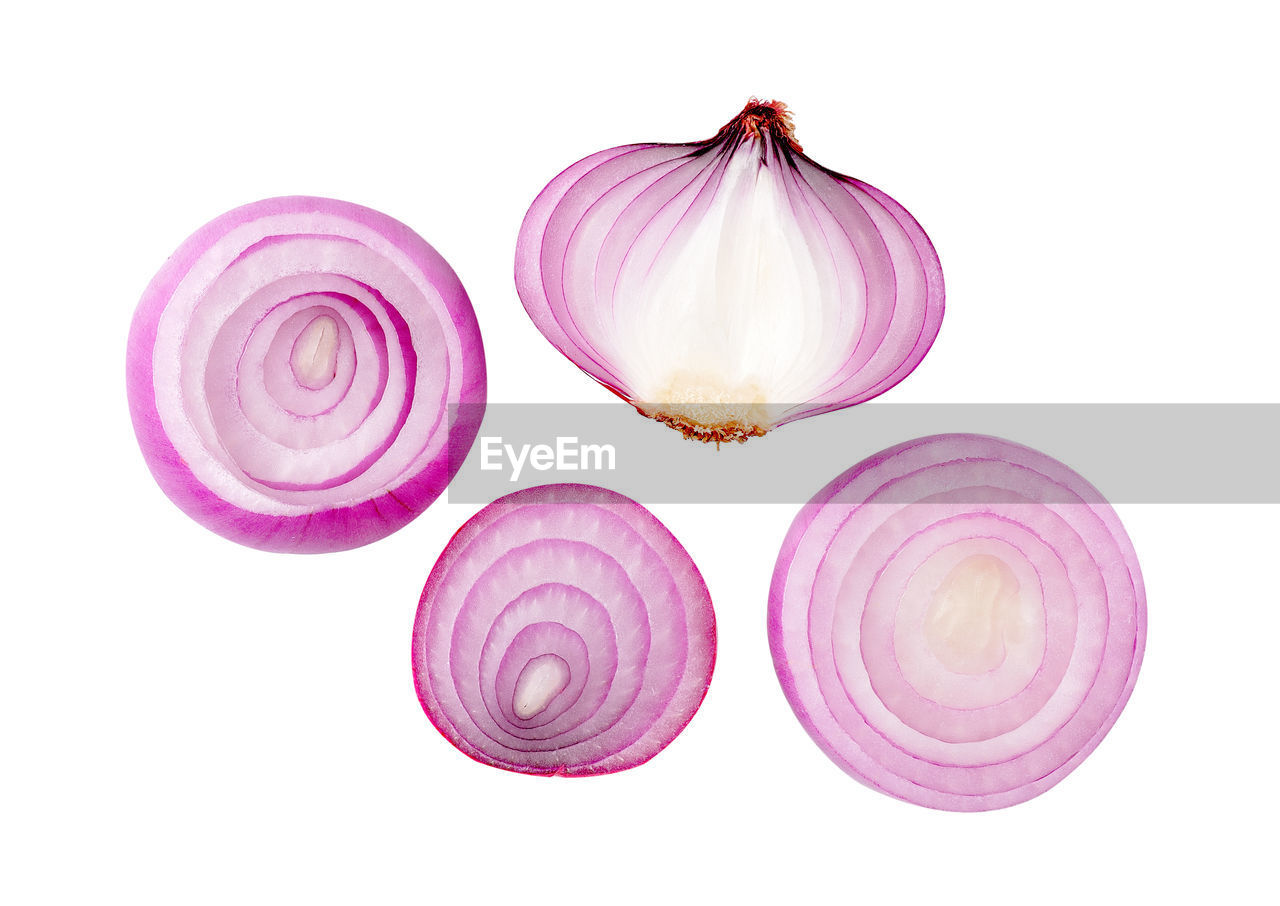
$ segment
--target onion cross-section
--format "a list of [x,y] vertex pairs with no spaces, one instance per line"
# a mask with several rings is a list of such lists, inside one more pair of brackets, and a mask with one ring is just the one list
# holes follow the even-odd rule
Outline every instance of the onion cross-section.
[[920,364],[939,332],[944,308],[943,276],[938,257],[922,227],[902,205],[875,187],[822,166],[806,155],[796,140],[789,111],[780,102],[752,100],[709,140],[684,143],[639,143],[599,151],[566,168],[547,185],[530,206],[518,236],[515,265],[516,289],[531,319],[552,344],[586,373],[644,414],[702,442],[745,441],[787,423],[869,400],[898,384]]
[[191,517],[215,532],[249,546],[273,551],[322,552],[351,548],[376,540],[405,525],[440,495],[476,436],[485,398],[485,365],[479,330],[469,299],[455,273],[435,250],[405,225],[369,208],[324,198],[288,197],[263,200],[228,212],[199,230],[180,246],[149,285],[136,311],[129,338],[127,384],[135,432],[150,470],[166,494]]
[[920,438],[881,452],[845,472],[815,496],[791,526],[776,565],[769,601],[769,637],[779,679],[796,715],[822,749],[844,770],[873,788],[918,805],[957,811],[989,810],[1021,803],[1054,786],[1092,752],[1120,715],[1136,683],[1146,640],[1146,602],[1137,555],[1114,510],[1088,482],[1065,465],[1037,451],[999,438],[961,434]]
[[528,489],[496,500],[464,525],[452,539],[430,573],[419,604],[413,638],[413,672],[419,700],[431,721],[454,746],[475,760],[512,771],[546,775],[592,775],[625,770],[647,761],[669,744],[691,720],[709,688],[715,657],[715,620],[707,588],[690,557],[667,529],[644,507],[619,494],[592,486],[565,484]]

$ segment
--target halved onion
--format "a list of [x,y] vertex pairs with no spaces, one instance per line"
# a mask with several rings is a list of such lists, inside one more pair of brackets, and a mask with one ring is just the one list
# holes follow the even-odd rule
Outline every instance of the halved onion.
[[[192,518],[219,534],[248,546],[274,551],[319,552],[352,548],[378,539],[407,524],[441,493],[476,436],[485,398],[485,365],[479,330],[468,297],[453,270],[435,250],[405,225],[377,211],[337,200],[299,196],[264,200],[235,209],[207,224],[183,243],[155,277],[139,302],[129,337],[127,383],[135,432],[149,467],[164,492]],[[459,404],[458,415],[451,425],[447,407]]]
[[413,637],[413,671],[419,699],[430,720],[451,743],[476,761],[513,771],[549,775],[585,775],[615,772],[646,762],[672,741],[696,713],[710,682],[715,657],[715,620],[706,586],[687,552],[650,512],[630,499],[598,487],[564,484],[536,487],[503,497],[486,507],[459,530],[434,566],[420,600]]
[[640,143],[601,151],[572,165],[549,183],[533,203],[519,233],[515,269],[517,291],[531,318],[552,344],[589,375],[651,417],[703,441],[745,440],[788,422],[869,400],[899,383],[920,363],[938,333],[943,313],[943,280],[937,256],[925,232],[904,208],[877,188],[822,167],[802,153],[783,104],[753,100],[710,140],[680,144]]
[[1115,512],[1087,481],[1060,462],[1027,447],[993,437],[958,434],[919,438],[876,454],[841,475],[807,504],[791,526],[776,565],[769,602],[769,637],[779,679],[796,714],[820,747],[847,772],[875,789],[919,805],[957,811],[994,809],[1026,801],[1056,784],[1093,750],[1117,719],[1136,682],[1146,637],[1145,595],[1136,554]]

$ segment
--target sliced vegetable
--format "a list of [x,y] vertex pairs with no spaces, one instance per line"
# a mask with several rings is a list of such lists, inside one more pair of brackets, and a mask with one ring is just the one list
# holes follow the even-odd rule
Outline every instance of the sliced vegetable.
[[696,713],[710,683],[715,653],[715,620],[706,586],[687,552],[653,515],[631,499],[595,486],[563,484],[526,489],[495,501],[466,523],[452,539],[429,575],[418,609],[413,640],[413,669],[419,699],[430,720],[449,741],[473,759],[497,767],[530,774],[590,775],[624,770],[648,760],[670,743]]
[[921,806],[958,811],[994,809],[1023,802],[1054,786],[1093,750],[1117,719],[1136,683],[1146,638],[1145,594],[1136,554],[1115,512],[1088,482],[1065,465],[1035,450],[998,438],[956,433],[917,439],[878,453],[838,477],[807,504],[794,522],[777,561],[769,601],[769,635],[778,677],[797,716],[822,749],[847,772],[874,788]]
[[441,493],[476,436],[485,398],[485,364],[478,326],[464,288],[445,260],[408,227],[379,212],[341,201],[300,196],[264,200],[230,211],[200,229],[182,244],[149,285],[136,311],[129,339],[127,384],[135,432],[149,467],[164,492],[192,518],[219,534],[248,546],[274,551],[321,552],[352,548],[378,539],[409,523]]
[[891,389],[918,365],[938,334],[943,312],[943,277],[936,254],[924,231],[904,208],[875,187],[824,168],[802,153],[783,104],[753,100],[710,140],[680,144],[634,144],[601,151],[574,164],[552,180],[532,204],[519,234],[515,272],[517,291],[534,323],[564,356],[643,413],[703,441],[745,440],[788,422],[859,403]]

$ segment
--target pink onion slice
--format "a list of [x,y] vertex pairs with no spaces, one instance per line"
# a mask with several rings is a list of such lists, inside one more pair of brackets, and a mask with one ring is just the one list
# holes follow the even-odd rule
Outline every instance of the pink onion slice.
[[134,429],[148,465],[163,491],[194,520],[227,538],[265,551],[324,552],[357,547],[383,537],[408,523],[441,494],[476,436],[487,389],[480,332],[469,300],[455,273],[437,252],[404,224],[374,210],[332,199],[296,196],[263,200],[230,211],[200,229],[182,244],[148,286],[136,310],[129,338],[127,384]]
[[1063,464],[1035,450],[995,437],[953,433],[913,440],[876,454],[839,476],[805,506],[790,529],[775,568],[769,603],[769,637],[779,680],[800,721],[823,750],[847,772],[871,787],[918,805],[957,811],[989,810],[1021,803],[1054,786],[1092,751],[1116,721],[1136,682],[1147,635],[1145,594],[1136,554],[1116,514],[1088,482]]
[[619,494],[589,485],[557,484],[524,490],[496,500],[465,524],[452,539],[431,571],[419,604],[413,638],[413,670],[418,696],[433,725],[463,753],[482,763],[521,773],[570,776],[609,773],[643,764],[668,745],[690,721],[705,696],[715,662],[715,620],[708,591],[692,560],[671,533],[643,506]]
[[802,153],[783,104],[753,100],[710,140],[682,144],[638,143],[596,153],[567,168],[547,185],[527,212],[517,243],[515,276],[518,293],[533,322],[560,352],[642,413],[703,441],[745,440],[788,422],[869,400],[900,382],[920,363],[940,330],[944,295],[941,269],[933,246],[915,219],[898,203],[872,186],[822,167]]

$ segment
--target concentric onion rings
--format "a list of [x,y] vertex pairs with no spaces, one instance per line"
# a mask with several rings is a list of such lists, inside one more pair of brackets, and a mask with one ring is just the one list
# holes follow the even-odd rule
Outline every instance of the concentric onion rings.
[[379,212],[345,202],[309,196],[267,199],[230,211],[203,227],[180,246],[147,288],[136,311],[129,339],[127,382],[134,428],[149,468],[166,494],[193,519],[229,539],[267,551],[331,552],[372,542],[407,524],[442,492],[476,435],[485,398],[484,356],[474,312],[459,279],[441,256],[409,228]]
[[509,495],[489,505],[459,530],[436,563],[422,593],[413,636],[413,671],[419,699],[430,720],[451,743],[476,761],[517,772],[547,775],[590,775],[620,771],[647,761],[668,745],[690,720],[706,694],[715,658],[715,619],[707,589],[692,560],[666,528],[642,506],[621,495],[593,486],[565,484],[536,487]]
[[998,438],[961,434],[919,438],[874,455],[843,474],[816,495],[795,520],[777,560],[769,602],[769,635],[778,676],[796,715],[822,749],[847,772],[877,790],[931,808],[966,811],[1000,808],[1028,800],[1058,783],[1095,748],[1117,719],[1135,685],[1147,636],[1145,594],[1136,554],[1115,512],[1091,485],[1065,465],[1035,450]]

